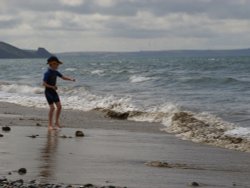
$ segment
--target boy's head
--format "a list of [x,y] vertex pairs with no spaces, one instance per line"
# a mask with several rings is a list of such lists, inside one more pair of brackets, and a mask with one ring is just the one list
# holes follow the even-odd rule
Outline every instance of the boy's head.
[[60,64],[63,64],[63,62],[59,61],[59,59],[55,56],[51,56],[51,57],[47,59],[47,64],[49,64],[49,66],[53,69],[57,69]]

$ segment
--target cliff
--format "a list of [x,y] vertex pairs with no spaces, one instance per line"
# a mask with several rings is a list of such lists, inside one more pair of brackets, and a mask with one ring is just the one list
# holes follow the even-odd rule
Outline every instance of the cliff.
[[46,58],[52,55],[51,54],[50,52],[49,52],[44,48],[39,47],[37,50],[28,50],[20,49],[16,47],[6,43],[0,41],[0,58],[11,58],[15,59],[22,58]]

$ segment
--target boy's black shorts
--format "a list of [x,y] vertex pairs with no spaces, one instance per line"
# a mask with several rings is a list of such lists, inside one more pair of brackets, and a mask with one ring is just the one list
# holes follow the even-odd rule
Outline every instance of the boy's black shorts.
[[57,93],[54,89],[45,89],[45,96],[49,105],[50,105],[54,103],[60,102],[60,99]]

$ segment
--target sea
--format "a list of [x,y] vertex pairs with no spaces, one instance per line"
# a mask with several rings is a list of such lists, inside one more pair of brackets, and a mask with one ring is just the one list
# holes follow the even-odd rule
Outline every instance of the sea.
[[[75,78],[76,82],[63,81],[59,77],[57,81],[58,91],[64,109],[72,109],[86,111],[100,109],[113,111],[121,113],[129,113],[128,120],[137,121],[157,122],[163,124],[166,128],[161,131],[170,132],[184,139],[196,142],[203,142],[217,145],[216,140],[223,141],[227,137],[241,138],[235,141],[230,141],[237,150],[238,144],[250,142],[250,57],[180,57],[176,57],[154,53],[85,53],[78,55],[58,55],[64,63],[58,69],[63,75]],[[0,101],[13,103],[25,106],[44,108],[48,107],[44,95],[44,89],[42,85],[43,74],[47,69],[46,59],[0,59]],[[248,145],[243,150],[250,150]]]

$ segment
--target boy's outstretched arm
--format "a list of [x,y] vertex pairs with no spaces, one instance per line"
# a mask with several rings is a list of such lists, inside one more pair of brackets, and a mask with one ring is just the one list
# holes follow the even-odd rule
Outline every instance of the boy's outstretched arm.
[[76,80],[72,78],[65,76],[60,77],[64,80],[73,81],[75,82]]

